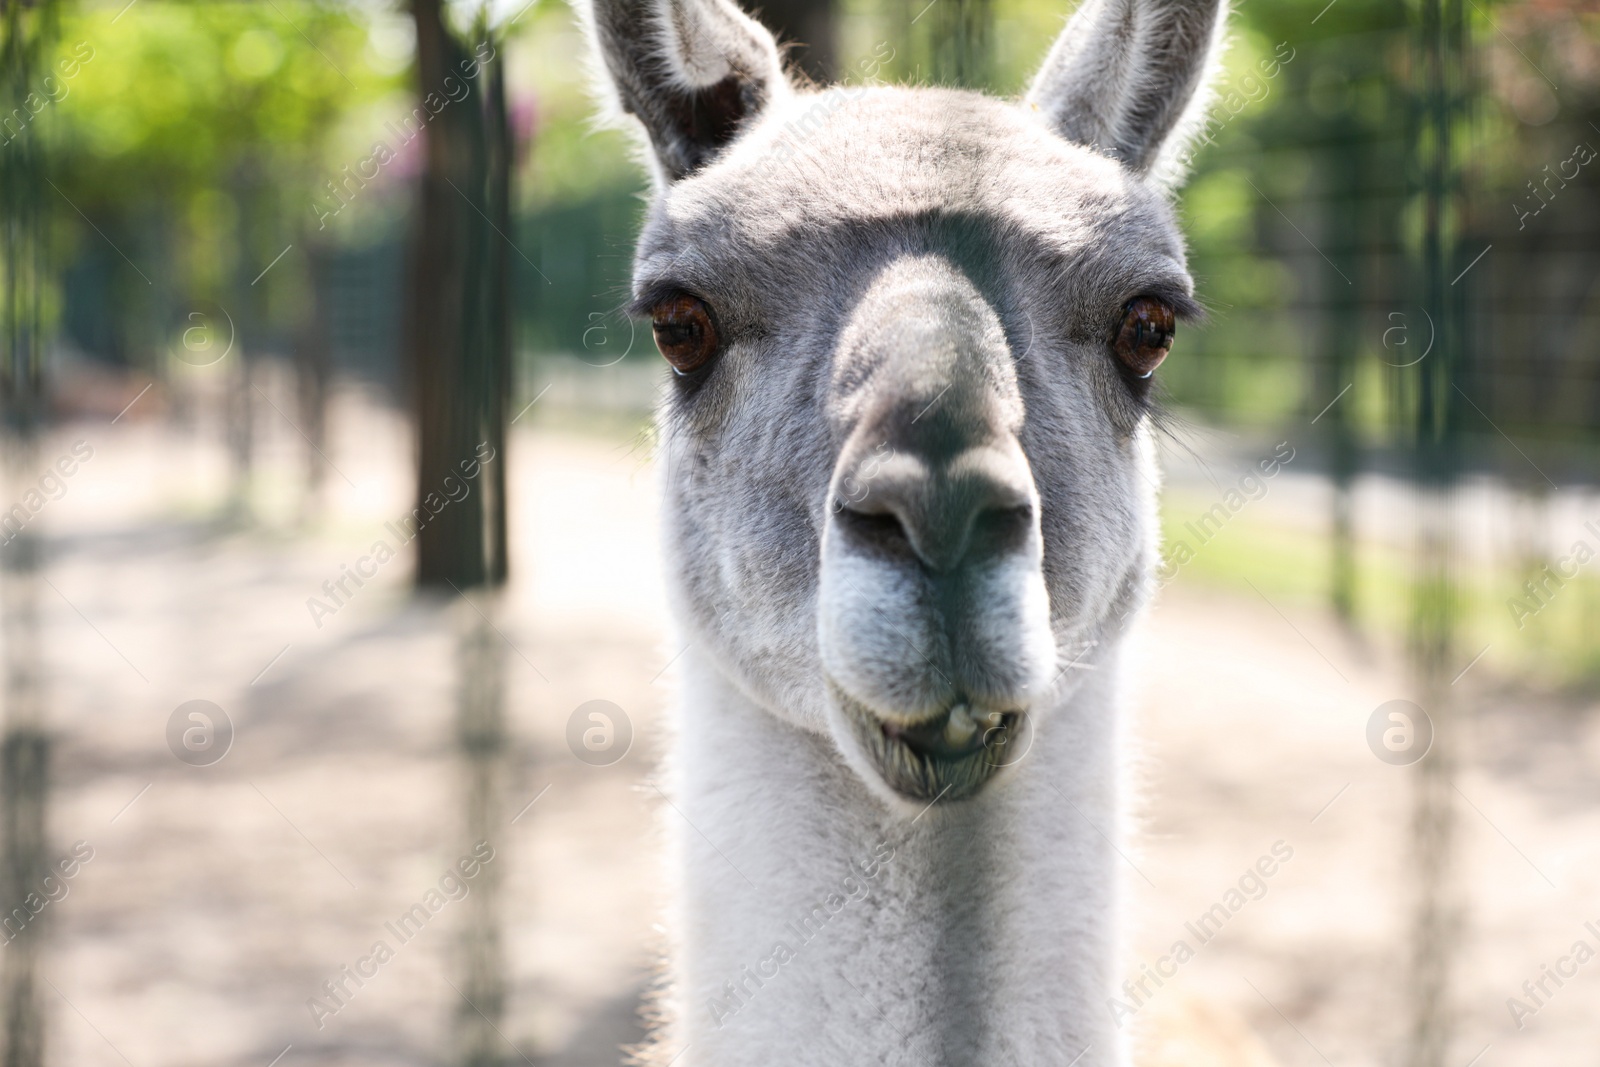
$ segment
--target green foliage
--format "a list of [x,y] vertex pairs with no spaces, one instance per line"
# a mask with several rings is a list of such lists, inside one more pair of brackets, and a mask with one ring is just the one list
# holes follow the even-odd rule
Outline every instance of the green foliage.
[[[1454,293],[1481,310],[1465,332],[1460,381],[1483,410],[1475,456],[1494,453],[1531,479],[1542,436],[1582,475],[1580,442],[1596,440],[1594,374],[1600,287],[1595,285],[1593,167],[1561,184],[1524,230],[1516,214],[1543,168],[1571,158],[1574,140],[1600,141],[1600,18],[1568,0],[1481,2],[1466,9],[1477,82],[1442,125],[1420,120],[1427,81],[1419,2],[1253,0],[1237,5],[1218,91],[1178,204],[1207,321],[1183,326],[1179,348],[1160,373],[1165,400],[1183,417],[1232,428],[1294,425],[1310,466],[1400,461],[1423,402],[1423,372],[1400,365],[1426,347],[1416,279],[1427,215],[1418,169],[1441,129],[1451,140],[1453,193],[1439,222],[1445,242],[1465,249],[1448,274],[1491,242],[1496,250]],[[322,232],[313,208],[413,103],[411,23],[404,12],[307,0],[203,3],[143,0],[68,12],[44,53],[5,67],[7,92],[20,101],[47,69],[61,77],[50,103],[0,150],[4,173],[47,175],[58,190],[29,179],[53,221],[53,260],[68,265],[68,300],[42,282],[36,306],[100,318],[74,327],[86,346],[138,361],[162,350],[172,308],[193,297],[235,298],[253,344],[287,331],[302,315],[309,248],[343,242],[360,307],[397,321],[395,278],[409,229],[414,158],[399,157]],[[508,73],[513,110],[533,106],[533,138],[519,171],[511,264],[520,356],[566,352],[592,363],[650,356],[649,336],[621,316],[647,181],[629,135],[597,126],[582,40],[566,4],[538,3],[520,15]],[[838,65],[845,81],[980,83],[1001,94],[1019,94],[1060,30],[1070,4],[1040,0],[837,0]],[[1553,655],[1566,669],[1593,655],[1596,581],[1586,575],[1521,631],[1510,628],[1504,604],[1522,578],[1486,569],[1459,590],[1460,612],[1501,657]],[[1241,524],[1196,563],[1191,580],[1251,578],[1275,596],[1326,596],[1326,545]],[[1403,633],[1413,596],[1404,553],[1359,545],[1358,621],[1378,632]],[[1347,384],[1350,392],[1314,429],[1307,422]],[[295,248],[257,287],[249,284],[291,241]],[[37,23],[53,5],[8,5]],[[389,268],[380,284],[363,266],[377,258]],[[1505,449],[1501,431],[1516,439],[1532,460]]]
[[[139,361],[161,347],[170,305],[240,289],[313,222],[313,194],[342,120],[398,88],[400,71],[372,51],[369,21],[354,9],[298,0],[201,3],[146,0],[134,6],[80,8],[63,20],[55,60],[77,64],[46,124],[32,133],[48,139],[62,228],[57,257],[75,265],[69,276],[84,285],[66,303],[80,315],[104,315],[114,327],[108,354]],[[244,313],[257,330],[290,328],[306,287],[299,255],[249,296]]]
[[148,0],[118,16],[114,7],[92,8],[66,20],[60,50],[68,55],[81,41],[94,50],[61,105],[63,173],[90,171],[73,176],[74,187],[93,202],[125,202],[131,188],[172,197],[226,186],[230,171],[241,166],[306,169],[339,116],[398,86],[393,75],[375,73],[367,59],[367,28],[352,10],[293,0],[264,4],[237,2],[183,4]]
[[[516,62],[520,79],[532,89],[537,107],[537,133],[523,185],[527,206],[537,209],[547,205],[570,204],[587,199],[606,200],[643,191],[646,182],[627,133],[602,126],[586,69],[587,44],[578,30],[571,10],[564,4],[540,4],[524,17],[528,24],[520,39]],[[631,231],[618,235],[626,239],[632,237]]]
[[57,29],[58,3],[48,0],[39,4],[0,3],[0,411],[8,428],[28,433],[37,418],[44,324],[53,304],[43,252],[45,230],[42,206],[46,180],[37,138],[31,136],[36,121],[62,89],[49,62]]

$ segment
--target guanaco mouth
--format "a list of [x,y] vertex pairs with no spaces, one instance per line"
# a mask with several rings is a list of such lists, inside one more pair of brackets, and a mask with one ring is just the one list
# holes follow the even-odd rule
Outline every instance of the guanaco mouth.
[[973,795],[1001,768],[1019,761],[1032,739],[1031,722],[1022,709],[1000,711],[984,710],[961,699],[939,713],[913,724],[890,724],[833,684],[834,696],[844,711],[856,739],[887,784],[898,793],[913,800],[956,799]]

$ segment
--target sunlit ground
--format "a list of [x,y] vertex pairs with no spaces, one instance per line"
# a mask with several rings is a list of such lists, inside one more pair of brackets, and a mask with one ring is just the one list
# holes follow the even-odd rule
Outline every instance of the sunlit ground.
[[[83,1065],[268,1065],[355,1065],[445,1063],[476,1024],[471,993],[495,984],[468,964],[467,933],[499,940],[507,1011],[494,1039],[506,1063],[614,1065],[651,969],[661,897],[656,827],[677,817],[651,785],[680,647],[669,631],[656,552],[655,475],[637,417],[561,409],[557,389],[517,423],[505,458],[513,488],[515,580],[500,600],[408,597],[409,554],[393,559],[318,627],[305,604],[409,510],[409,443],[402,418],[350,386],[336,396],[323,504],[307,511],[302,492],[305,446],[285,417],[262,402],[251,520],[226,519],[227,463],[211,406],[149,395],[116,425],[101,417],[54,429],[39,449],[39,467],[84,440],[94,452],[35,521],[46,554],[37,595],[47,728],[57,740],[48,820],[54,853],[82,839],[94,853],[41,916],[43,1003],[55,1062]],[[1161,591],[1134,656],[1142,826],[1122,872],[1132,893],[1131,980],[1183,938],[1198,951],[1140,1005],[1133,1020],[1170,1054],[1151,1063],[1394,1064],[1405,1042],[1410,908],[1410,769],[1385,766],[1366,746],[1365,723],[1378,704],[1415,694],[1396,644],[1379,626],[1355,638],[1307,593],[1320,583],[1323,484],[1290,465]],[[1579,971],[1518,1032],[1505,1003],[1600,920],[1600,786],[1586,769],[1600,759],[1600,707],[1550,686],[1512,685],[1489,654],[1454,685],[1461,725],[1455,978],[1460,1017],[1454,1063],[1558,1065],[1590,1064],[1600,1032],[1600,963]],[[464,900],[449,900],[403,945],[386,930],[471,850],[466,813],[474,778],[457,725],[461,644],[476,636],[503,673],[507,733],[489,816],[492,856]],[[180,764],[165,736],[174,708],[194,698],[216,702],[237,727],[231,752],[208,768]],[[572,710],[594,698],[620,705],[635,730],[631,751],[609,768],[580,763],[565,740]],[[1276,846],[1285,859],[1204,946],[1187,929]],[[1168,535],[1217,497],[1206,476],[1174,456]],[[307,1006],[382,939],[396,951],[331,1014]],[[1208,460],[1221,485],[1235,483],[1254,446],[1222,443]],[[1176,1058],[1183,1041],[1234,1049],[1218,1059]],[[1375,522],[1367,554],[1401,551]],[[289,412],[286,379],[264,390]]]

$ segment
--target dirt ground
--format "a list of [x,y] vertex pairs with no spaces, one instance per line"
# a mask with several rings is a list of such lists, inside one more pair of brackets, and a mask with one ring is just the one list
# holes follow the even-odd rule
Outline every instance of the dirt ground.
[[[42,445],[39,469],[82,439],[95,451],[35,521],[44,549],[39,581],[4,576],[37,600],[45,729],[54,740],[48,810],[50,856],[67,856],[79,840],[94,852],[35,921],[38,999],[54,1064],[150,1067],[445,1064],[485,1039],[504,1063],[602,1067],[638,1032],[633,1009],[649,972],[657,910],[655,820],[672,817],[650,785],[674,659],[656,557],[655,487],[647,450],[625,433],[557,431],[538,416],[519,423],[506,455],[514,505],[515,580],[500,600],[407,597],[409,556],[401,552],[332,614],[315,621],[306,605],[408,510],[407,436],[397,416],[347,393],[335,413],[324,511],[309,525],[298,522],[299,438],[264,409],[253,520],[219,519],[228,472],[214,423],[122,420],[64,427]],[[1137,931],[1128,974],[1155,960],[1277,844],[1293,856],[1140,1010],[1133,1025],[1200,1015],[1218,1026],[1247,1025],[1283,1066],[1401,1064],[1409,1016],[1408,932],[1413,905],[1410,804],[1418,769],[1386,766],[1366,747],[1366,720],[1384,701],[1415,697],[1399,659],[1361,648],[1322,615],[1280,610],[1253,593],[1209,590],[1179,576],[1147,618],[1137,656],[1142,833],[1127,857]],[[1457,1032],[1447,1063],[1485,1067],[1591,1065],[1600,1037],[1600,961],[1583,967],[1517,1028],[1505,1001],[1600,925],[1600,707],[1506,689],[1484,670],[1458,683],[1454,967]],[[182,764],[168,746],[168,721],[181,703],[212,700],[236,729],[227,757],[207,767]],[[612,766],[580,763],[566,743],[573,709],[598,698],[624,709],[635,739]],[[404,942],[388,928],[473,850],[475,818],[494,852],[460,901],[448,899]],[[456,719],[463,692],[499,671],[504,693],[504,743],[473,750]],[[358,987],[348,977],[336,1011],[322,990],[383,940],[393,950]],[[20,938],[0,960],[21,967]]]

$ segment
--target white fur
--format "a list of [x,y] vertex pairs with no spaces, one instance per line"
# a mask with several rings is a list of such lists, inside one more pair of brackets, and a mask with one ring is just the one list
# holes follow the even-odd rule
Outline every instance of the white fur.
[[[1125,1063],[1124,1041],[1105,1006],[1117,963],[1119,863],[1106,838],[1115,836],[1120,789],[1113,657],[1103,657],[1072,699],[1054,709],[1028,757],[985,788],[984,805],[887,806],[867,788],[871,769],[845,767],[827,741],[764,714],[691,649],[680,706],[681,738],[673,760],[671,826],[681,878],[669,1030],[661,1034],[655,1062],[664,1063],[687,1047],[679,1065],[1016,1064],[1093,1067]],[[711,1004],[783,941],[797,953],[717,1026]],[[866,895],[841,907],[808,943],[792,930],[854,872]],[[859,875],[881,841],[896,850],[875,879]]]

